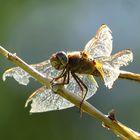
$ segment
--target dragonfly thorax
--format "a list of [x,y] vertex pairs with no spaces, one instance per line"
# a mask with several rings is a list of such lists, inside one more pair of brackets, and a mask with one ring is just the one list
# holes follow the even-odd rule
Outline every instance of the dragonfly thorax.
[[50,62],[53,67],[58,70],[61,70],[65,68],[68,63],[68,57],[66,53],[62,51],[61,51],[59,52],[58,52],[54,54],[50,57]]

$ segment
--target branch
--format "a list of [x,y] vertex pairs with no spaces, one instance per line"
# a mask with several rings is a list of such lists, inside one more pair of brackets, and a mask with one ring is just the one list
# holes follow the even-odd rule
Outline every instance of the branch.
[[[76,105],[79,109],[82,98],[80,97],[75,95],[75,94],[68,91],[62,86],[58,85],[55,85],[51,87],[50,80],[40,73],[35,69],[26,63],[15,54],[13,54],[7,51],[7,50],[0,46],[0,54],[2,55],[13,63],[18,66],[31,75],[35,79],[39,82],[44,85],[48,88],[52,88],[53,91],[71,102]],[[93,106],[86,101],[84,101],[81,107],[82,111],[83,111],[87,113],[98,120],[101,121],[105,128],[111,129],[115,134],[125,140],[140,140],[140,134],[134,131],[116,120],[114,112],[110,112],[109,115],[106,115],[101,112],[98,110]],[[137,76],[135,76],[136,81],[140,81],[140,75],[137,74]],[[125,74],[125,77],[122,76],[123,74],[121,75],[121,79],[122,78],[126,78],[126,76]],[[132,77],[134,77],[135,74],[133,73],[131,73]],[[127,78],[128,79],[132,79],[132,78]],[[128,77],[128,74],[127,76]],[[134,80],[134,78],[133,79]]]
[[136,74],[131,72],[123,71],[121,71],[119,77],[120,78],[131,80],[138,82],[140,82],[140,74]]

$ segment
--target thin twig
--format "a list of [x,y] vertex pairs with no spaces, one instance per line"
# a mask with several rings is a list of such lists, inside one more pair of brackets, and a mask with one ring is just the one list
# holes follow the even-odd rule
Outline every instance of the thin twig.
[[[115,119],[114,115],[110,116],[109,114],[108,116],[104,114],[98,110],[93,106],[86,101],[84,101],[81,107],[82,111],[86,112],[87,113],[92,116],[98,120],[102,122],[103,125],[107,128],[112,130],[118,136],[125,140],[140,140],[140,134],[127,127]],[[46,87],[51,88],[50,81],[45,76],[41,74],[36,70],[26,63],[15,54],[13,54],[7,51],[7,50],[0,46],[0,54],[7,58],[9,60],[16,65],[20,67],[25,71],[28,73],[35,79],[42,84],[48,86]],[[65,98],[74,104],[76,105],[74,106],[80,107],[80,102],[81,104],[82,98],[80,97],[75,95],[75,94],[68,91],[62,86],[58,85],[56,85],[52,87],[52,90],[56,93]],[[133,76],[134,78],[126,78],[128,79],[132,79],[138,81],[140,81],[140,77],[139,75],[137,76]],[[124,73],[125,77],[121,73],[121,78],[129,77],[130,72],[129,74]],[[130,74],[132,75],[132,73]],[[135,75],[134,73],[133,75]]]
[[140,74],[136,74],[131,72],[124,71],[120,71],[119,79],[120,78],[122,78],[135,81],[138,82],[140,82]]
[[35,69],[31,66],[29,65],[16,55],[15,53],[13,54],[7,51],[7,50],[0,46],[0,54],[7,58],[9,60],[17,66],[21,67],[21,68],[31,75],[33,77],[42,84],[49,88],[50,88],[51,84],[50,85],[50,81],[49,79],[45,79],[47,78],[42,74],[40,73]]

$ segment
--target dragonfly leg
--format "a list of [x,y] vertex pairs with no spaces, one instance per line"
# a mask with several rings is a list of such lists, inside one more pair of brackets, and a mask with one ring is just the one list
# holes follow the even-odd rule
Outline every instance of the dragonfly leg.
[[67,69],[63,69],[60,75],[52,79],[51,83],[54,83],[52,82],[56,81],[65,76],[66,70]]
[[[83,99],[82,100],[80,104],[80,111],[81,113],[81,108],[82,104],[84,101],[87,94],[88,88],[87,87],[83,82],[75,73],[71,73],[73,77],[79,86],[82,92]],[[83,89],[84,91],[83,87],[84,87],[86,91],[84,95],[83,97],[83,91],[84,93]]]
[[67,71],[66,77],[67,76],[64,80],[64,84],[69,84],[70,75],[70,71]]
[[69,84],[69,80],[70,72],[66,70],[65,74],[62,76],[64,77],[63,80],[62,85]]
[[60,82],[59,82],[55,84],[61,85],[65,85],[69,83],[69,79],[70,73],[68,69],[64,69],[60,75],[52,80],[51,83],[53,83],[54,79],[56,81],[60,79],[61,78],[62,78],[64,79]]

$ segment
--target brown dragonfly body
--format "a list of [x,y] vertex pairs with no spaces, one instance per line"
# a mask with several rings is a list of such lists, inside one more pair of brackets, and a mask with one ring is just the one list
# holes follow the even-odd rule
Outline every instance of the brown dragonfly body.
[[95,65],[95,61],[89,57],[86,53],[82,52],[74,52],[66,54],[63,52],[57,52],[56,54],[52,55],[51,59],[50,57],[50,61],[51,61],[53,66],[58,70],[61,70],[62,69],[60,65],[53,65],[53,60],[54,62],[58,54],[61,54],[59,53],[66,55],[68,61],[65,67],[64,68],[64,69],[68,69],[66,70],[73,72],[71,73],[87,74],[92,74],[94,73],[96,69]]
[[74,73],[85,74],[91,74],[91,75],[96,71],[95,62],[93,59],[89,58],[89,57],[86,53],[82,52],[78,53],[80,52],[75,52],[77,53],[68,53],[68,59],[69,61],[67,67],[70,71]]

